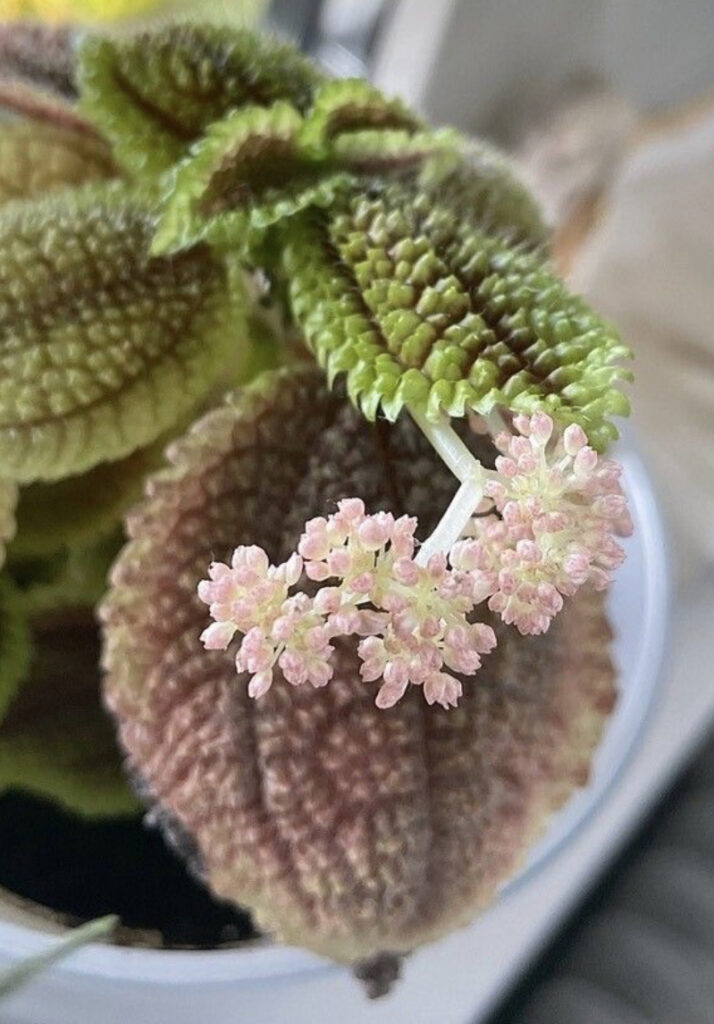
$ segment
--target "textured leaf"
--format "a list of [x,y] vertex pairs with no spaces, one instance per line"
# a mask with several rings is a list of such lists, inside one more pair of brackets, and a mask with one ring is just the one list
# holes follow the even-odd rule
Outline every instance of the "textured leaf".
[[8,204],[0,216],[0,472],[24,482],[54,479],[83,471],[100,462],[120,458],[151,442],[189,411],[213,383],[236,341],[236,327],[241,315],[239,293],[229,286],[228,270],[201,247],[171,259],[151,259],[145,254],[155,225],[146,203],[120,186],[111,185],[66,192],[42,202]]
[[30,658],[30,637],[25,614],[22,608],[21,597],[5,571],[0,577],[0,722],[28,671]]
[[343,188],[352,180],[349,175],[324,169],[305,154],[300,142],[301,116],[289,103],[280,101],[269,107],[247,106],[210,126],[205,137],[194,146],[190,155],[169,179],[165,201],[152,248],[155,253],[180,250],[203,239],[219,247],[248,250],[270,225],[310,205],[328,206],[339,188]]
[[602,447],[617,433],[606,417],[627,412],[627,401],[614,385],[627,373],[614,363],[629,354],[614,330],[564,287],[530,245],[513,243],[511,225],[501,230],[482,228],[453,202],[440,200],[438,188],[424,190],[410,181],[389,183],[367,195],[357,193],[322,217],[309,213],[293,219],[285,227],[284,265],[294,316],[304,331],[310,347],[331,378],[345,371],[349,394],[372,419],[380,408],[393,420],[407,401],[426,406],[429,416],[462,416],[467,409],[488,413],[497,403],[526,414],[542,408],[563,423],[580,422],[594,445]]
[[303,140],[312,144],[319,153],[329,152],[332,142],[338,137],[370,129],[400,130],[409,133],[417,131],[423,127],[421,121],[398,99],[389,99],[373,86],[363,79],[346,78],[324,81],[315,91],[303,134]]
[[8,122],[0,124],[0,204],[12,199],[39,197],[67,186],[77,186],[89,181],[116,177],[117,172],[106,143],[95,136],[73,130],[65,126],[45,123]]
[[55,26],[20,21],[0,24],[0,78],[20,80],[72,99],[76,94],[74,80],[74,42],[72,29],[66,26]]
[[292,48],[246,31],[222,27],[179,25],[121,40],[87,38],[80,49],[80,76],[81,108],[113,143],[119,162],[133,173],[156,173],[166,170],[180,158],[211,122],[218,120],[229,111],[245,105],[270,105],[280,99],[288,99],[299,109],[304,109],[322,76]]
[[77,812],[93,816],[110,816],[135,812],[136,804],[123,775],[113,729],[101,706],[98,668],[99,646],[91,615],[84,617],[64,617],[45,625],[33,638],[35,651],[29,677],[11,704],[0,726],[0,789],[22,789],[51,798]]
[[197,637],[208,619],[195,591],[210,559],[224,557],[236,543],[260,543],[277,560],[292,550],[305,519],[332,508],[335,498],[360,493],[369,508],[416,513],[428,532],[456,485],[409,418],[371,425],[345,400],[327,391],[315,368],[267,376],[208,417],[174,448],[170,468],[153,479],[144,504],[129,520],[130,542],[115,566],[112,590],[103,607],[107,700],[117,715],[130,766],[165,817],[178,822],[195,839],[200,869],[216,895],[252,908],[260,927],[289,942],[347,962],[383,951],[406,951],[470,919],[518,864],[550,813],[587,777],[589,760],[614,694],[601,599],[581,591],[545,636],[524,638],[500,626],[500,646],[466,690],[457,710],[428,707],[415,687],[395,708],[382,712],[374,706],[375,684],[360,682],[354,643],[340,646],[335,679],[323,690],[289,686],[280,679],[259,702],[248,699],[244,680],[236,680],[233,652],[204,652]]

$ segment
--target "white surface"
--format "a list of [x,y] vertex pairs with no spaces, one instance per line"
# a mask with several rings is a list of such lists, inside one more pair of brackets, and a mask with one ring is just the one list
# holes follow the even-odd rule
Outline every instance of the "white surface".
[[[639,733],[642,718],[650,706],[661,659],[667,614],[667,593],[662,534],[648,480],[635,454],[623,453],[636,527],[627,562],[618,577],[611,601],[620,627],[615,653],[621,668],[621,697],[597,760],[592,785],[563,811],[532,858],[522,877],[507,888],[499,904],[468,928],[414,955],[405,966],[405,977],[390,997],[370,1005],[348,972],[302,952],[269,946],[236,952],[178,953],[96,946],[84,950],[4,1004],[2,1024],[76,1024],[81,1021],[121,1024],[193,1024],[205,1017],[212,1024],[232,1024],[239,1018],[258,1024],[334,1024],[386,1024],[466,1024],[491,1005],[528,957],[534,955],[546,936],[643,809],[643,791],[650,793],[669,774],[685,740],[702,727],[714,701],[714,693],[686,678],[686,692],[672,693],[670,684],[648,724],[646,740],[624,774],[619,773]],[[0,920],[0,965],[40,950],[49,939],[32,929]],[[643,774],[642,757],[654,745],[657,755],[654,779],[651,757]],[[678,703],[677,729],[672,728],[671,703]]]

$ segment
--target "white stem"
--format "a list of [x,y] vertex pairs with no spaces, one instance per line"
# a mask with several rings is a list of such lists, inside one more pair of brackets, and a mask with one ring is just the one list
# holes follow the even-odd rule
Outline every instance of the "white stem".
[[448,553],[463,533],[471,517],[484,497],[485,470],[452,428],[448,419],[444,417],[435,422],[428,419],[423,410],[409,406],[409,411],[412,417],[445,463],[460,481],[461,485],[435,530],[422,546],[417,557],[417,562],[422,565],[426,564],[431,556],[437,553]]
[[444,415],[436,422],[431,421],[421,409],[408,406],[408,411],[441,458],[459,480],[464,481],[474,476],[481,468],[480,464],[451,426],[449,421]]
[[436,528],[419,550],[416,560],[419,565],[426,565],[433,554],[448,553],[463,534],[468,523],[483,497],[483,477],[473,476],[463,481]]

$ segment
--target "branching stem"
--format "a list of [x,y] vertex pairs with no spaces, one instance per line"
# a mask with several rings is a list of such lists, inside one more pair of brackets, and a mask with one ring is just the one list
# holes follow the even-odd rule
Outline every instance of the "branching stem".
[[410,414],[444,462],[462,484],[433,532],[420,549],[416,560],[424,566],[431,556],[438,553],[447,554],[464,532],[469,521],[481,502],[488,473],[455,432],[448,419],[444,415],[437,421],[430,420],[421,408],[408,406]]

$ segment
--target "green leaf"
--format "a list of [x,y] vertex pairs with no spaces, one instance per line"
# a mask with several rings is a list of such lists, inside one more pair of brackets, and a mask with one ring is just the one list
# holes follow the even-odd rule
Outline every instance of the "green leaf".
[[116,177],[117,172],[107,145],[96,136],[78,131],[66,126],[40,122],[2,122],[0,126],[0,204],[13,199],[40,197],[64,187],[81,185],[89,181]]
[[62,939],[53,943],[47,951],[24,960],[16,966],[0,973],[0,1000],[22,988],[51,967],[67,958],[74,951],[90,943],[110,936],[119,922],[119,918],[113,915],[108,915],[85,924],[72,930]]
[[570,294],[530,244],[512,242],[513,225],[480,227],[479,216],[441,199],[438,188],[426,189],[417,182],[405,181],[374,188],[371,195],[355,194],[324,217],[308,212],[285,225],[284,267],[294,315],[315,355],[331,379],[345,372],[350,396],[372,420],[380,408],[393,421],[406,403],[418,403],[435,419],[442,413],[462,417],[468,409],[486,413],[497,405],[528,414],[542,408],[563,423],[580,422],[593,444],[601,448],[617,433],[606,417],[627,412],[627,402],[615,385],[626,373],[616,362],[629,355],[613,328],[596,316],[579,297]]
[[405,105],[400,99],[388,99],[379,90],[363,79],[347,78],[325,81],[316,90],[303,133],[304,142],[313,146],[318,153],[330,152],[331,143],[339,137],[372,129],[402,131],[410,134],[419,131],[424,125]]
[[20,688],[0,724],[0,790],[21,789],[50,798],[79,813],[89,816],[113,816],[136,812],[137,803],[122,773],[120,757],[112,724],[100,704],[99,645],[91,614],[72,611],[51,620],[47,615],[33,636],[34,655],[28,680]]
[[169,178],[165,200],[151,250],[157,254],[180,250],[203,239],[221,248],[247,251],[260,240],[268,227],[310,205],[328,206],[339,189],[347,186],[353,180],[348,174],[331,172],[306,156],[300,142],[302,117],[290,104],[280,101],[270,107],[245,107],[210,126],[204,138],[193,147],[191,154]]
[[112,40],[89,36],[81,46],[79,58],[80,107],[114,145],[118,161],[133,174],[161,173],[181,158],[211,122],[218,120],[231,110],[248,105],[271,106],[276,100],[287,99],[299,110],[307,108],[313,90],[323,77],[292,48],[248,31],[210,26],[175,25],[129,38]]
[[30,656],[30,635],[20,593],[9,578],[7,571],[0,575],[0,722],[29,670]]
[[77,608],[92,609],[103,596],[107,588],[110,568],[123,543],[124,535],[120,529],[115,529],[111,534],[84,546],[60,549],[51,554],[20,558],[11,551],[8,568],[21,593],[21,603],[27,614],[35,620],[49,612],[55,612],[60,609]]
[[63,192],[44,201],[8,204],[0,214],[0,474],[24,482],[56,479],[83,471],[101,462],[121,458],[154,440],[190,411],[214,383],[235,343],[242,315],[242,299],[225,264],[201,246],[174,258],[151,258],[146,254],[155,226],[151,203],[116,184]]

